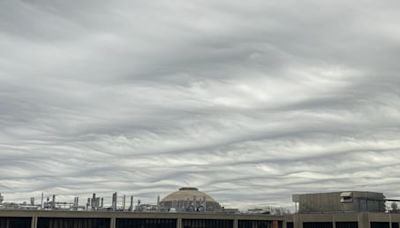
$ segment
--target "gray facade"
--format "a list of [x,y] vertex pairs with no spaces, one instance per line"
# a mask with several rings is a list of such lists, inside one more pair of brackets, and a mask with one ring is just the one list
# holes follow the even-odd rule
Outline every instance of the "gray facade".
[[158,212],[150,213],[120,212],[71,211],[40,211],[18,210],[0,210],[0,228],[284,228],[284,217],[280,216],[264,215],[222,214],[224,213],[162,213]]
[[383,213],[361,212],[350,212],[346,213],[339,212],[335,213],[313,213],[301,214],[287,215],[285,218],[285,226],[288,228],[399,228],[400,220],[400,214]]
[[309,213],[332,212],[385,212],[385,196],[381,193],[370,192],[352,191],[348,191],[344,192],[318,193],[311,194],[293,195],[293,200],[297,205],[299,213]]

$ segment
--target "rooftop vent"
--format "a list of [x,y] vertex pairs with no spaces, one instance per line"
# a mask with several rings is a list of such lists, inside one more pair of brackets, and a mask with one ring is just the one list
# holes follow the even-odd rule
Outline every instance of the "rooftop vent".
[[353,193],[351,192],[342,192],[340,195],[341,199],[340,202],[343,203],[349,203],[353,202]]

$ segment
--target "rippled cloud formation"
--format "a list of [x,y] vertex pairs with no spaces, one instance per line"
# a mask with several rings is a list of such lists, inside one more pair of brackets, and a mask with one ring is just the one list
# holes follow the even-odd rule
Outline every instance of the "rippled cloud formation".
[[291,193],[351,190],[381,191],[390,197],[400,197],[400,132],[400,63],[399,1],[327,1],[310,0],[266,1],[258,0],[240,1],[224,0],[166,1],[90,0],[84,1],[17,0],[0,2],[0,192],[5,193],[8,200],[18,200],[33,194],[54,193],[66,196],[94,192],[110,193],[114,191],[132,193],[136,197],[151,201],[159,194],[163,196],[181,186],[194,186],[208,193],[225,205],[243,207],[250,205],[291,205]]

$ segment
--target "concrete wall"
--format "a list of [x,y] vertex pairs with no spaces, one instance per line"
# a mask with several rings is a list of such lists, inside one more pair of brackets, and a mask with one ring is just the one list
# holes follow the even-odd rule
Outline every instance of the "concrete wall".
[[360,213],[355,212],[351,213],[326,213],[310,214],[312,213],[304,214],[298,214],[285,216],[285,223],[291,222],[294,224],[293,228],[304,228],[303,224],[311,222],[316,223],[321,222],[319,223],[327,222],[332,223],[332,227],[336,228],[337,223],[350,222],[356,222],[359,228],[371,228],[371,223],[385,223],[390,228],[396,228],[397,225],[400,224],[400,214],[378,213],[374,213],[362,212]]
[[[249,215],[206,213],[144,213],[122,212],[110,212],[66,211],[27,211],[23,210],[19,211],[12,210],[8,211],[4,210],[0,210],[0,219],[15,218],[31,218],[30,227],[15,227],[18,228],[40,228],[44,227],[49,228],[69,227],[92,228],[119,228],[116,226],[119,219],[132,219],[141,220],[131,224],[143,224],[139,227],[161,227],[154,224],[159,220],[173,220],[176,228],[184,228],[183,223],[187,224],[187,227],[194,227],[189,224],[195,224],[196,228],[239,228],[239,221],[255,221],[253,224],[267,224],[265,223],[257,223],[256,221],[268,221],[270,225],[262,228],[286,228],[283,216],[261,215]],[[166,227],[171,228],[171,223],[168,221]],[[9,225],[1,228],[15,228]],[[255,225],[251,228],[261,228]],[[129,224],[120,222],[119,224]],[[222,223],[224,227],[220,227]]]
[[312,212],[317,212],[348,211],[353,211],[353,205],[350,203],[341,203],[340,201],[341,197],[340,196],[341,192],[337,192],[333,193],[324,193],[310,194],[300,195],[299,198],[299,212],[301,213]]
[[338,211],[347,212],[384,212],[385,210],[384,196],[382,193],[366,192],[362,192],[352,191],[352,202],[341,202],[341,192],[323,193],[297,195],[299,206],[299,213],[306,213],[329,212],[340,212]]

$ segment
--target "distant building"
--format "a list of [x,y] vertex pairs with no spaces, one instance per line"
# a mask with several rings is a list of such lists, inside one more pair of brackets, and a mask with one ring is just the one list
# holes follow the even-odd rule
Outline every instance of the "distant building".
[[347,191],[345,192],[317,193],[310,194],[294,195],[292,197],[294,203],[295,201],[299,213],[306,213],[329,212],[385,212],[385,196],[381,193],[372,192],[352,191]]
[[[52,200],[48,199],[43,205],[51,205],[51,207],[36,205],[33,198],[30,204],[0,203],[0,228],[63,228],[67,227],[76,228],[193,228],[399,228],[400,222],[400,215],[396,199],[388,199],[381,193],[354,191],[293,195],[293,200],[298,208],[295,214],[276,215],[264,214],[264,210],[249,210],[249,213],[237,213],[237,210],[226,210],[216,201],[204,192],[200,192],[197,188],[186,187],[168,195],[162,200],[157,199],[157,205],[143,204],[138,201],[137,209],[133,211],[133,197],[131,196],[131,206],[125,210],[125,195],[123,199],[122,207],[118,207],[116,193],[113,194],[113,207],[104,209],[102,201],[94,194],[82,211],[76,209],[80,207],[77,196],[72,207],[59,207],[65,202],[57,202],[54,194]],[[392,202],[391,209],[385,210],[385,202]]]
[[184,187],[179,189],[179,191],[174,192],[168,195],[160,201],[159,205],[162,210],[184,212],[196,211],[211,212],[222,211],[221,205],[210,196],[207,194],[198,190],[197,188],[189,187]]
[[297,213],[285,216],[285,222],[286,228],[399,228],[400,220],[400,214],[386,212],[385,205],[385,201],[398,201],[386,199],[383,193],[355,191],[347,191],[343,192],[319,193],[296,195],[291,196],[296,204],[297,209]]

